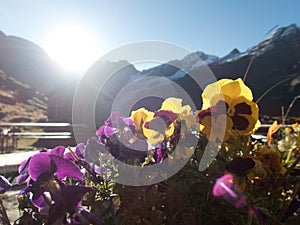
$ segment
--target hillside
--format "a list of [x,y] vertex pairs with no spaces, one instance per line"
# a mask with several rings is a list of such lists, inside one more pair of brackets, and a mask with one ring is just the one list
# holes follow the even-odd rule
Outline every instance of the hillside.
[[47,99],[33,89],[28,86],[5,74],[4,72],[0,71],[0,122],[41,122],[47,120]]
[[[245,83],[251,87],[254,95],[254,100],[258,102],[260,109],[260,115],[281,116],[282,105],[286,111],[292,99],[300,94],[300,28],[293,23],[289,27],[280,27],[255,46],[250,46],[245,52],[234,48],[227,56],[219,57],[199,51],[190,54],[181,59],[175,59],[167,63],[142,71],[136,70],[134,66],[128,63],[125,58],[117,62],[99,61],[93,65],[86,75],[90,78],[81,80],[77,77],[72,75],[66,78],[40,47],[31,42],[18,37],[8,36],[0,32],[0,69],[11,76],[48,97],[48,107],[47,116],[50,121],[72,121],[72,112],[73,102],[79,82],[84,87],[80,90],[84,93],[83,103],[90,103],[89,107],[81,107],[79,103],[75,111],[82,114],[82,117],[92,117],[100,124],[111,113],[113,104],[122,89],[128,87],[140,78],[155,77],[163,77],[171,82],[162,82],[150,81],[135,88],[127,89],[126,96],[128,100],[134,98],[140,99],[134,107],[140,107],[150,100],[141,98],[148,89],[165,90],[173,81],[185,90],[197,108],[201,108],[201,94],[202,90],[193,80],[190,75],[197,76],[201,78],[204,64],[208,66],[217,79],[226,78],[236,79],[245,75],[247,68],[251,64]],[[6,104],[9,109],[11,102],[17,94],[16,90],[11,92],[6,90],[1,92],[2,104]],[[289,114],[299,117],[300,113],[299,108],[300,103],[297,101]],[[127,107],[127,101],[119,103],[120,107]],[[112,76],[110,71],[117,71]],[[5,87],[1,80],[1,87]],[[183,72],[178,68],[184,68]],[[11,112],[12,117],[15,112]]]
[[[216,79],[227,78],[235,79],[244,77],[248,67],[250,65],[248,73],[245,82],[253,91],[254,100],[257,101],[260,108],[260,116],[281,116],[283,106],[286,111],[293,98],[300,95],[300,30],[295,24],[289,25],[291,26],[279,28],[261,42],[243,52],[234,49],[227,55],[223,57],[219,57],[198,51],[190,54],[181,59],[175,59],[167,63],[142,71],[137,71],[132,69],[133,65],[119,62],[106,62],[98,61],[89,71],[86,75],[92,79],[85,79],[83,85],[83,90],[90,90],[84,94],[84,99],[91,99],[98,96],[95,112],[90,112],[95,103],[82,101],[81,108],[86,111],[85,115],[89,115],[90,118],[96,114],[96,120],[100,123],[113,111],[117,108],[127,108],[133,98],[138,101],[133,108],[144,107],[153,107],[148,104],[153,104],[150,100],[143,97],[147,91],[152,90],[153,95],[159,96],[159,94],[181,97],[182,93],[171,91],[170,86],[174,82],[182,88],[193,102],[196,108],[201,108],[201,96],[202,90],[192,77],[204,77],[204,73],[209,70],[213,73]],[[296,101],[289,115],[299,117],[300,115],[300,102]],[[162,77],[166,78],[164,82],[153,79],[153,77]],[[146,81],[137,85],[133,84],[142,79]],[[123,97],[123,100],[116,103],[117,98]],[[122,92],[122,89],[127,87],[126,92]],[[109,71],[117,71],[113,75]],[[114,70],[115,66],[120,69]],[[184,71],[179,69],[184,67]],[[188,102],[187,97],[184,101]],[[105,81],[108,76],[110,78]]]

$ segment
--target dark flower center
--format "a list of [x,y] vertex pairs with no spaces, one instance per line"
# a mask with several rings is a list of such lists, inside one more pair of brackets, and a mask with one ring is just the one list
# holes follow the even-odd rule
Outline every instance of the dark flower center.
[[244,114],[251,115],[252,111],[251,110],[251,106],[243,102],[244,103],[240,103],[238,104],[234,107],[235,111],[235,114]]
[[233,127],[232,127],[233,129],[242,130],[246,130],[249,125],[249,122],[245,117],[237,115],[238,114],[236,114],[231,117],[231,118],[233,122]]

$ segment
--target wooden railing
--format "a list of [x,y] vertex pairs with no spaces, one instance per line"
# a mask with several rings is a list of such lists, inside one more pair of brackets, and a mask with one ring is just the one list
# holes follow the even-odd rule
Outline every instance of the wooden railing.
[[[83,126],[81,125],[76,125],[68,123],[0,123],[0,153],[7,153],[13,150],[18,148],[18,141],[21,139],[69,139],[73,138],[73,134],[72,130],[74,126]],[[33,131],[23,131],[24,129],[29,130],[35,128],[41,128],[47,130],[51,131],[39,131],[37,132]]]

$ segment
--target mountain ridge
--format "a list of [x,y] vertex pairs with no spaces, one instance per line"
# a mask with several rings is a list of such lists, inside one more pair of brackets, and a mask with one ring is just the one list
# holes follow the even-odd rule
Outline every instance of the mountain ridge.
[[[169,62],[145,70],[139,71],[125,59],[118,62],[105,62],[97,61],[88,71],[85,75],[90,74],[92,78],[86,87],[91,94],[97,95],[102,94],[104,105],[98,100],[95,111],[96,115],[102,115],[98,117],[99,123],[109,115],[114,101],[120,90],[138,79],[154,76],[163,77],[177,83],[181,87],[188,93],[197,107],[201,107],[201,90],[189,75],[201,76],[204,65],[208,67],[217,79],[227,78],[234,79],[244,76],[249,65],[251,63],[245,82],[252,89],[255,101],[259,99],[260,115],[281,116],[281,105],[286,109],[294,97],[300,94],[300,29],[295,23],[289,26],[278,28],[262,41],[244,51],[234,49],[226,55],[222,57],[207,54],[198,50],[180,59],[174,59]],[[28,84],[34,89],[43,93],[49,98],[48,105],[48,115],[50,120],[61,121],[72,121],[72,105],[77,86],[83,80],[73,77],[65,79],[61,72],[39,46],[27,44],[31,42],[21,38],[9,36],[0,31],[0,69],[21,82]],[[291,115],[299,115],[300,113],[296,106],[292,108]],[[107,77],[104,85],[99,77]],[[140,96],[139,92],[131,92],[132,96]],[[160,84],[162,88],[168,84]],[[111,77],[112,72],[116,73]],[[115,70],[121,68],[119,72]]]

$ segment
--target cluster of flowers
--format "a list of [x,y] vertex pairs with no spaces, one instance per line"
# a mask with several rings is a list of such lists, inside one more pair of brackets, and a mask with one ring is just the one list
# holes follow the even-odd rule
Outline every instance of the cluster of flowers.
[[[100,224],[108,214],[116,213],[120,205],[113,189],[114,184],[109,181],[117,173],[110,156],[127,164],[144,167],[153,164],[161,163],[164,159],[173,157],[173,153],[180,141],[184,140],[181,147],[188,151],[192,144],[201,145],[199,140],[203,138],[217,146],[218,153],[215,161],[222,163],[212,164],[205,172],[209,178],[209,170],[219,171],[216,176],[208,179],[222,178],[213,181],[214,185],[211,189],[213,195],[221,197],[226,201],[240,209],[247,208],[248,212],[262,222],[264,215],[255,204],[262,204],[267,208],[272,206],[266,203],[266,199],[254,202],[250,200],[256,197],[253,193],[264,193],[275,201],[280,201],[285,204],[282,199],[295,197],[295,181],[289,175],[293,168],[297,166],[299,159],[300,138],[298,128],[294,127],[295,131],[285,129],[284,137],[280,144],[272,144],[272,134],[277,130],[274,124],[269,130],[268,144],[251,139],[251,135],[259,128],[258,113],[258,106],[253,100],[252,91],[240,80],[223,79],[215,83],[208,85],[202,93],[203,105],[201,110],[193,111],[190,106],[182,104],[182,99],[176,98],[167,98],[156,112],[152,112],[144,108],[133,111],[129,117],[122,116],[119,112],[114,112],[96,132],[96,136],[88,140],[86,144],[80,144],[74,149],[60,146],[51,150],[45,149],[34,155],[20,165],[17,180],[18,185],[25,184],[18,197],[22,214],[19,220],[14,224]],[[103,214],[99,210],[99,203],[106,201],[114,205],[112,212]],[[11,184],[1,175],[0,184],[0,191],[4,192],[12,188]],[[284,215],[278,207],[274,212],[280,221]],[[0,211],[3,222],[9,224],[6,214]],[[272,185],[277,188],[273,196],[271,192]],[[197,146],[197,149],[204,149],[206,146]]]
[[182,106],[182,99],[176,98],[167,98],[162,104],[161,108],[154,112],[148,111],[144,107],[132,112],[130,117],[122,117],[119,112],[113,113],[108,119],[105,124],[98,129],[97,133],[100,143],[107,147],[112,155],[117,159],[130,164],[138,165],[152,163],[158,163],[168,156],[171,151],[174,150],[176,145],[180,139],[186,139],[196,137],[192,133],[197,130],[196,117],[192,114],[190,105]]
[[[95,192],[95,188],[85,185],[84,178],[84,174],[81,168],[85,168],[91,174],[97,177],[97,171],[83,160],[84,150],[79,144],[74,153],[71,149],[67,154],[64,146],[59,146],[50,150],[44,149],[21,163],[19,167],[19,175],[16,180],[18,185],[27,184],[20,192],[18,198],[23,214],[16,223],[19,224],[41,224],[41,220],[47,221],[47,224],[90,224],[101,224],[99,219],[92,214],[89,210],[81,206],[83,196],[90,192]],[[12,189],[12,186],[6,179],[2,177],[1,191]],[[4,224],[9,224],[6,220]]]

